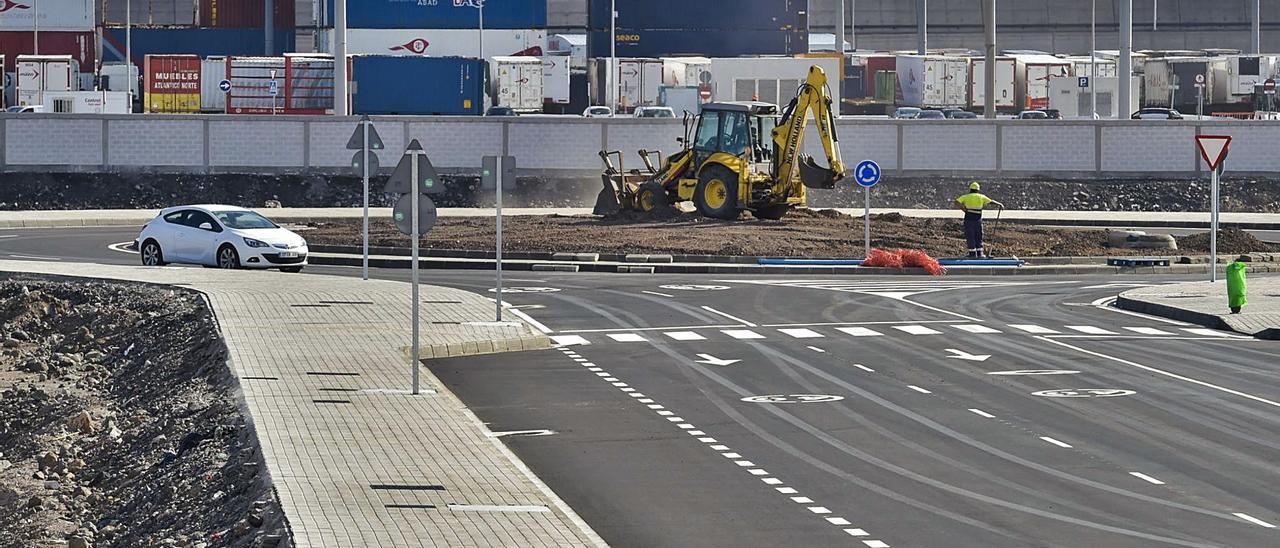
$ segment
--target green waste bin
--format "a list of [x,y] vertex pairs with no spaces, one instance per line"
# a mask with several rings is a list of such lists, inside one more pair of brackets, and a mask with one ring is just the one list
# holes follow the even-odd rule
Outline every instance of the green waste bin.
[[1232,313],[1240,313],[1243,307],[1247,304],[1246,297],[1246,275],[1247,265],[1239,260],[1230,264],[1226,268],[1226,273],[1229,304]]

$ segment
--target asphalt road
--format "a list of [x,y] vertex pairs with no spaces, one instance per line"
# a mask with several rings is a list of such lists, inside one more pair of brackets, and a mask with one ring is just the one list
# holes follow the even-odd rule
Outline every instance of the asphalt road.
[[[542,352],[429,361],[429,368],[487,423],[545,481],[614,546],[738,547],[743,546],[1220,546],[1280,546],[1280,465],[1275,456],[1280,448],[1280,345],[1114,310],[1105,301],[1128,286],[1176,281],[1163,277],[1009,278],[674,276],[522,273],[508,275],[508,300],[563,346]],[[137,258],[105,247],[132,238],[134,230],[0,231],[0,257],[131,263]],[[424,271],[424,281],[487,293],[491,274],[475,271]],[[358,269],[311,267],[311,273],[359,275]],[[404,278],[404,271],[375,271],[379,277]]]

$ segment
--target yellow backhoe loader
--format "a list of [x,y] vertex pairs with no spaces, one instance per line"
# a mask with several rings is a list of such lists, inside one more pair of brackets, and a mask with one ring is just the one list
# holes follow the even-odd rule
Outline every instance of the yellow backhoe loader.
[[[844,166],[840,156],[831,96],[826,74],[820,67],[814,65],[793,100],[779,113],[776,105],[757,102],[725,102],[705,104],[697,117],[685,116],[685,137],[678,140],[683,150],[664,159],[657,152],[640,150],[645,170],[624,171],[620,151],[600,151],[606,169],[601,176],[605,187],[598,197],[594,212],[603,216],[625,209],[647,212],[690,200],[703,216],[734,220],[742,210],[749,210],[759,219],[780,219],[792,208],[806,204],[805,188],[831,189],[844,177]],[[800,153],[811,111],[830,167],[822,167],[810,156]],[[662,160],[656,167],[651,159],[654,154]]]

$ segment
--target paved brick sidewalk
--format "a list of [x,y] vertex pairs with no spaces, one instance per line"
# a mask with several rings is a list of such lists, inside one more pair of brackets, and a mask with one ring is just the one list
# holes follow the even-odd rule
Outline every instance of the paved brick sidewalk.
[[[298,547],[480,546],[535,547],[604,545],[602,540],[512,455],[461,403],[422,368],[424,396],[409,396],[409,286],[405,283],[309,275],[167,267],[153,268],[9,261],[0,261],[0,271],[55,274],[181,285],[207,294],[230,350],[233,372],[239,377],[272,476]],[[423,287],[423,344],[441,356],[509,349],[548,347],[549,341],[522,323],[492,324],[493,302],[472,293],[437,287]]]
[[1267,339],[1280,339],[1280,276],[1251,276],[1247,281],[1247,305],[1240,314],[1231,314],[1228,305],[1225,280],[1216,283],[1200,282],[1162,285],[1135,289],[1121,293],[1117,301],[1117,306],[1123,309],[1167,317],[1219,329],[1226,329]]

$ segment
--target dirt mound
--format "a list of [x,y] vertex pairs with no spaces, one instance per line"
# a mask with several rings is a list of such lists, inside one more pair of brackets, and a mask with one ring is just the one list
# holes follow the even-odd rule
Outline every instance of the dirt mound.
[[226,366],[226,350],[207,307],[196,293],[135,284],[7,278],[0,280],[0,459],[0,538],[5,546],[287,546],[287,527],[274,494],[236,382]]
[[[1280,245],[1267,244],[1251,234],[1237,228],[1226,228],[1218,230],[1217,249],[1219,253],[1235,254],[1255,252],[1280,252]],[[1205,232],[1187,236],[1179,239],[1179,247],[1184,251],[1190,251],[1208,253],[1210,245],[1210,232]]]

